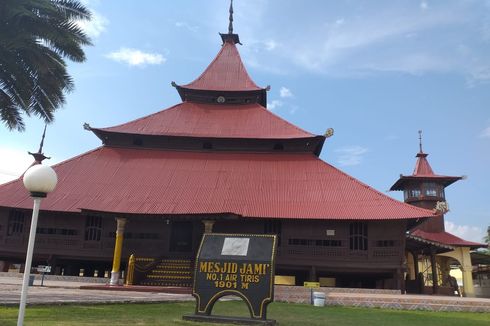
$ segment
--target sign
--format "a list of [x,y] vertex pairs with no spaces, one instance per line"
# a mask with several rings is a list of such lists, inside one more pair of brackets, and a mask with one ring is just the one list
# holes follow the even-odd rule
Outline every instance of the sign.
[[[194,273],[194,280],[192,294],[196,299],[196,310],[195,315],[187,315],[182,318],[187,320],[204,321],[217,321],[224,317],[210,315],[214,305],[219,298],[228,295],[238,296],[244,300],[249,309],[253,320],[261,319],[268,324],[275,324],[272,320],[266,320],[266,309],[268,304],[273,301],[274,272],[276,246],[277,240],[275,235],[249,234],[227,234],[205,233],[203,237],[197,256]],[[234,317],[226,317],[229,322],[233,321]],[[203,316],[211,316],[209,318],[202,318]],[[243,318],[234,318],[239,319],[243,322]]]
[[51,271],[51,266],[39,265],[37,267],[37,272],[42,273],[50,273]]
[[318,288],[320,287],[320,283],[318,282],[304,282],[304,287],[309,288]]

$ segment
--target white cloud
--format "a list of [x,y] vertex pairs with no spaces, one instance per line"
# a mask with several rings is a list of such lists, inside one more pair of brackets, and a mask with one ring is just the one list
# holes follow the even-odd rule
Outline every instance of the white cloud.
[[271,51],[275,49],[276,47],[277,49],[278,43],[273,40],[268,40],[264,42],[265,49],[268,51]]
[[77,25],[90,37],[97,38],[102,33],[106,30],[108,23],[109,25],[109,20],[105,17],[94,10],[89,8],[92,14],[91,20],[77,21]]
[[4,148],[0,148],[0,157],[5,158],[0,161],[0,184],[14,180],[21,176],[33,162],[33,157],[26,152],[28,151],[17,150],[19,149]]
[[162,64],[166,62],[166,58],[162,55],[157,53],[149,53],[143,52],[137,49],[125,48],[120,48],[118,51],[112,52],[106,55],[106,57],[117,62],[125,63],[131,66],[144,66],[149,64],[153,65]]
[[365,154],[369,151],[368,149],[360,146],[348,146],[350,147],[339,148],[341,149],[336,149],[335,152],[340,154],[339,155],[337,161],[341,166],[352,166],[359,165],[362,161],[364,153]]
[[490,138],[490,126],[486,128],[480,133],[480,137],[483,138]]
[[282,106],[283,106],[283,102],[279,100],[272,100],[271,102],[267,103],[267,109],[272,111]]
[[179,28],[184,28],[192,32],[197,32],[199,30],[199,26],[191,25],[189,23],[181,21],[177,21],[176,23],[175,21],[175,26]]
[[290,89],[287,88],[283,86],[283,87],[280,88],[280,97],[283,98],[288,98],[293,97],[293,94]]
[[335,22],[336,25],[343,25],[345,23],[345,19],[343,18],[339,18],[341,19],[337,19]]
[[428,9],[429,7],[428,3],[426,1],[422,1],[420,4],[420,9],[424,11]]
[[480,244],[483,240],[485,233],[483,229],[479,227],[466,225],[459,225],[447,220],[445,222],[445,227],[446,231],[456,236],[468,241],[479,242]]

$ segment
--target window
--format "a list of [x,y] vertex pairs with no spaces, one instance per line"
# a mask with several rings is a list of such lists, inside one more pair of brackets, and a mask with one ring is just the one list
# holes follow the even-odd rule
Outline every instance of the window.
[[329,240],[309,239],[304,239],[290,238],[288,241],[289,246],[290,245],[305,246],[312,246],[333,247],[340,247],[341,245],[341,240]]
[[410,197],[420,197],[421,193],[422,192],[418,189],[411,189],[410,192]]
[[58,235],[69,236],[73,236],[77,235],[77,231],[74,229],[51,228],[46,228],[38,227],[37,230],[37,234],[41,234]]
[[431,196],[435,197],[437,196],[441,196],[441,186],[435,183],[424,183],[423,185],[425,190],[424,194],[426,195],[424,196]]
[[143,144],[143,140],[140,138],[134,138],[133,141],[133,145],[140,146],[144,145]]
[[359,222],[355,222],[350,224],[349,229],[350,233],[350,250],[362,250],[364,251],[368,249],[368,234],[367,223]]
[[281,244],[281,231],[282,227],[281,224],[281,220],[275,219],[271,220],[269,220],[265,221],[264,226],[264,234],[273,234],[277,235],[277,239],[278,245],[279,247]]
[[395,245],[395,241],[393,240],[379,240],[377,241],[376,242],[376,247],[394,247]]
[[19,211],[11,210],[9,213],[8,226],[7,235],[10,236],[17,236],[22,235],[24,226],[24,222],[25,218],[24,213]]
[[284,150],[284,145],[281,143],[276,143],[275,145],[274,143],[273,150]]
[[93,216],[87,216],[85,231],[85,240],[88,241],[100,241],[101,237],[102,223],[102,219],[101,217]]

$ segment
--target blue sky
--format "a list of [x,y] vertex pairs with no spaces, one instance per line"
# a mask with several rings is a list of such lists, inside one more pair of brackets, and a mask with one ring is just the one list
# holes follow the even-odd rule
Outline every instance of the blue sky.
[[[322,134],[331,126],[336,134],[326,142],[321,158],[384,193],[403,174],[412,174],[418,147],[418,130],[423,130],[424,150],[430,154],[428,159],[436,173],[448,175],[468,175],[467,179],[446,188],[446,196],[451,210],[446,216],[447,230],[468,240],[480,241],[490,223],[489,199],[490,161],[490,1],[339,1],[235,0],[234,28],[243,44],[239,50],[251,76],[261,86],[272,85],[268,97],[268,107],[282,117],[310,132]],[[93,127],[113,126],[169,107],[181,101],[170,81],[185,84],[195,79],[211,61],[219,50],[221,42],[218,32],[227,32],[229,0],[133,1],[85,1],[94,14],[94,20],[83,26],[93,39],[94,46],[86,48],[88,60],[82,64],[70,63],[69,70],[75,80],[76,90],[68,95],[67,103],[56,115],[56,121],[48,127],[44,150],[53,164],[99,146],[100,142],[92,133],[82,130],[85,121]],[[11,132],[0,126],[0,183],[20,175],[30,162],[26,150],[37,150],[44,124],[35,119],[28,119],[25,133]],[[398,199],[402,199],[402,193],[386,193]]]

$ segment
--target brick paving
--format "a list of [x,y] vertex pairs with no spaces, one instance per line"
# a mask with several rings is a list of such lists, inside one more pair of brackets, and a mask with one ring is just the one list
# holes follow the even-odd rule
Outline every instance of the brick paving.
[[[341,306],[349,306],[373,308],[401,309],[406,310],[449,311],[486,312],[490,312],[490,298],[469,298],[442,296],[401,294],[399,291],[382,291],[362,289],[321,288],[313,290],[316,292],[323,292],[326,297],[326,305]],[[310,289],[299,287],[275,286],[275,300],[278,301],[300,303],[309,303],[311,299],[311,294]]]
[[[40,280],[36,280],[33,286],[29,286],[27,304],[71,304],[75,303],[82,304],[101,303],[154,302],[179,301],[190,301],[195,299],[190,294],[186,294],[154,292],[121,291],[89,290],[79,289],[83,286],[93,285],[93,283],[86,283],[67,281],[45,280],[43,288],[40,285]],[[13,277],[0,277],[0,305],[19,305],[22,279]]]
[[[74,282],[73,280],[52,278],[44,281],[44,287],[40,287],[40,280],[36,279],[33,287],[29,287],[28,304],[70,304],[75,303],[82,304],[107,303],[189,301],[195,300],[190,294],[168,288],[152,288],[151,291],[137,287],[133,289],[121,288],[125,291],[116,291],[115,287],[109,291],[100,289],[106,287],[103,283],[98,286],[94,286],[94,282]],[[482,298],[468,298],[420,295],[403,295],[396,291],[389,290],[384,291],[357,289],[322,288],[313,290],[325,293],[326,297],[326,305],[387,308],[394,309],[442,311],[490,312],[490,299]],[[0,276],[0,305],[18,305],[20,297],[22,279],[18,276]],[[275,301],[310,304],[310,290],[303,287],[275,286]],[[80,289],[80,287],[86,287],[92,289]]]

